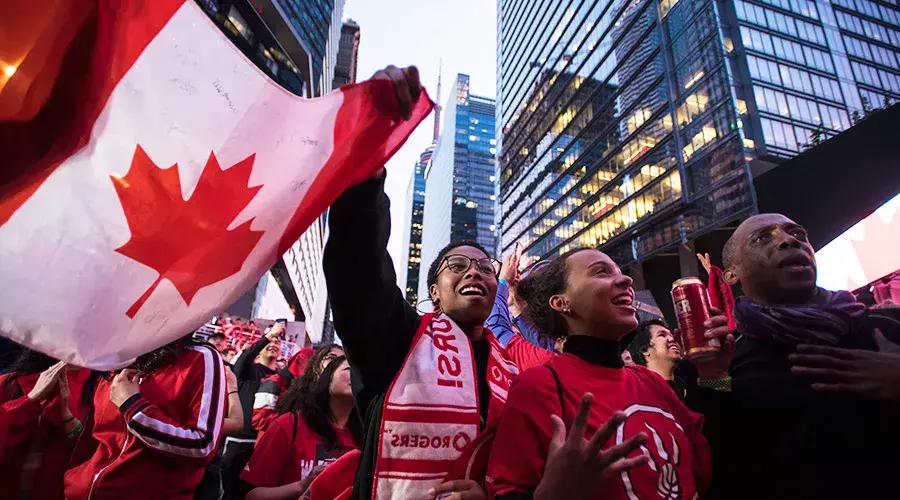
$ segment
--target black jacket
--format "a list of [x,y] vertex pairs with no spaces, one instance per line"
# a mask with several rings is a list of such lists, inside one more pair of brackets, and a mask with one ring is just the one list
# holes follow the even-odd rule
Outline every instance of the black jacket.
[[[713,452],[713,484],[708,498],[733,500],[750,499],[828,500],[895,497],[900,465],[900,405],[843,394],[828,394],[812,392],[808,381],[791,373],[788,357],[794,350],[790,347],[764,340],[739,337],[730,371],[734,392],[726,393],[690,386],[686,402],[690,408],[705,415],[704,431]],[[871,317],[859,330],[847,337],[839,347],[859,349],[875,349],[871,335],[876,321]]]
[[256,393],[260,386],[262,379],[276,373],[276,371],[255,362],[256,358],[269,343],[269,338],[264,336],[245,350],[234,364],[232,369],[237,379],[239,398],[241,403],[244,419],[244,428],[236,438],[252,439],[257,436],[257,432],[252,426],[252,413]]
[[[351,498],[360,500],[371,498],[381,419],[387,390],[401,368],[422,318],[406,300],[396,284],[396,276],[387,248],[390,232],[390,202],[384,192],[384,176],[364,182],[344,192],[332,206],[329,213],[329,235],[323,258],[324,273],[333,314],[335,330],[341,340],[351,371],[351,383],[358,410],[363,420],[364,437],[361,457]],[[472,343],[481,392],[480,397],[483,401],[489,386],[484,382],[489,351],[487,341]],[[488,405],[481,405],[485,413]]]

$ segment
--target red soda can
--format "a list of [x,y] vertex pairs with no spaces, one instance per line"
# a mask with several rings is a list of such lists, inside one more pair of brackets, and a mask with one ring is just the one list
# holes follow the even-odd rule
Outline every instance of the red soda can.
[[710,303],[707,291],[701,280],[696,277],[687,277],[675,281],[672,286],[671,293],[676,314],[684,353],[687,359],[702,361],[714,358],[721,350],[721,345],[718,339],[707,339],[703,336],[707,328],[703,325],[710,317]]

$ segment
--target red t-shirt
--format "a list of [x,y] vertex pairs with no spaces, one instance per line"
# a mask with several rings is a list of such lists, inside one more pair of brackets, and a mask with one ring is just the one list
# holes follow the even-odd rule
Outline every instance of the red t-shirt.
[[[337,446],[329,450],[323,439],[308,427],[303,417],[296,413],[288,413],[280,416],[271,423],[267,430],[257,442],[251,458],[240,477],[251,485],[258,487],[278,487],[298,481],[306,477],[315,466],[332,462],[348,451],[357,448],[348,429],[335,429],[337,433]],[[296,434],[293,433],[296,424]]]
[[[662,493],[664,498],[693,498],[699,486],[704,491],[710,478],[711,461],[707,442],[700,432],[703,417],[687,409],[661,377],[642,366],[613,368],[595,365],[567,352],[548,363],[555,368],[562,382],[564,407],[562,416],[567,428],[571,427],[583,393],[590,392],[594,395],[586,435],[587,440],[617,410],[625,411],[629,418],[603,449],[624,441],[638,432],[645,432],[649,438],[644,446],[651,457],[652,463],[626,471],[619,477],[611,478],[600,486],[592,497],[598,499],[658,499]],[[515,491],[532,492],[540,482],[545,466],[552,429],[551,414],[560,414],[560,400],[555,380],[549,369],[542,366],[524,372],[513,382],[493,445],[486,480],[490,497]]]

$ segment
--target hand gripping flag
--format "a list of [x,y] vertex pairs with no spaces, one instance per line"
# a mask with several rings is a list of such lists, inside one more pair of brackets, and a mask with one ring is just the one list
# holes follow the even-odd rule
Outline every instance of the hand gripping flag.
[[434,107],[426,95],[418,101],[408,122],[401,119],[391,83],[380,80],[351,85],[318,99],[299,99],[270,80],[231,43],[192,0],[119,1],[115,0],[48,0],[44,2],[9,2],[0,8],[0,155],[4,158],[0,176],[0,334],[75,365],[106,369],[122,366],[135,357],[189,333],[211,315],[238,298],[347,187],[374,174]]

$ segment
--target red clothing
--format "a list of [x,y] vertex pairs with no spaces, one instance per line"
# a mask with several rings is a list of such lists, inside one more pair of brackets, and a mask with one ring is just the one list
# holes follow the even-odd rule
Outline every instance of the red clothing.
[[[653,463],[629,470],[620,477],[612,478],[598,488],[593,497],[597,499],[660,498],[658,490],[669,494],[666,498],[694,498],[697,491],[704,491],[710,477],[710,457],[707,442],[700,432],[703,417],[687,409],[661,377],[642,366],[612,368],[592,364],[570,353],[565,353],[548,363],[556,369],[562,384],[565,407],[561,415],[568,429],[572,424],[582,395],[590,391],[594,396],[586,434],[587,439],[616,411],[623,410],[629,416],[615,440],[617,444],[639,432],[645,432],[649,438],[645,445]],[[547,367],[539,367],[524,372],[513,383],[491,452],[486,483],[490,497],[515,491],[533,491],[540,482],[544,470],[552,428],[550,415],[560,411],[560,400],[555,379]],[[664,467],[675,472],[662,477],[659,473]],[[664,482],[663,477],[674,477],[675,481]]]
[[557,356],[557,353],[542,348],[531,343],[519,334],[514,334],[505,346],[510,358],[516,365],[520,371],[524,371],[530,368],[543,365]]
[[274,420],[266,432],[257,442],[251,458],[241,475],[241,479],[256,487],[277,487],[298,481],[306,477],[315,466],[332,462],[347,452],[357,447],[348,429],[335,429],[337,433],[337,446],[329,450],[322,437],[310,429],[303,418],[299,413],[286,413]]
[[279,397],[288,389],[295,378],[300,376],[304,371],[315,350],[311,348],[303,348],[291,357],[288,363],[287,370],[282,370],[275,374],[262,380],[261,384],[254,397],[253,408],[251,422],[252,427],[258,431],[258,438],[278,416],[276,408]]
[[83,432],[91,432],[98,443],[97,449],[86,462],[69,470],[65,475],[65,495],[68,500],[95,499],[190,499],[217,447],[225,412],[225,382],[224,365],[218,352],[209,345],[197,345],[180,354],[176,360],[143,378],[140,383],[140,393],[131,397],[118,408],[109,400],[110,382],[104,379],[99,381],[94,394],[94,416],[92,428]]
[[[0,395],[8,420],[8,433],[2,444],[0,455],[0,482],[4,497],[17,498],[22,495],[35,500],[59,498],[62,491],[63,476],[68,466],[69,458],[74,447],[74,440],[68,439],[62,424],[62,414],[58,392],[53,399],[43,402],[32,402],[26,395],[33,389],[40,373],[19,377],[14,383],[21,388],[23,395],[17,399],[7,400],[5,391],[0,390]],[[89,374],[90,370],[67,370],[66,374],[70,391],[69,408],[75,418],[83,420],[85,408],[78,403],[84,381]],[[4,387],[9,375],[0,376],[0,388]]]
[[724,281],[723,270],[715,265],[711,265],[707,287],[711,306],[717,308],[725,314],[728,320],[728,326],[732,331],[736,331],[736,323],[733,316],[734,306],[735,300],[730,285]]

